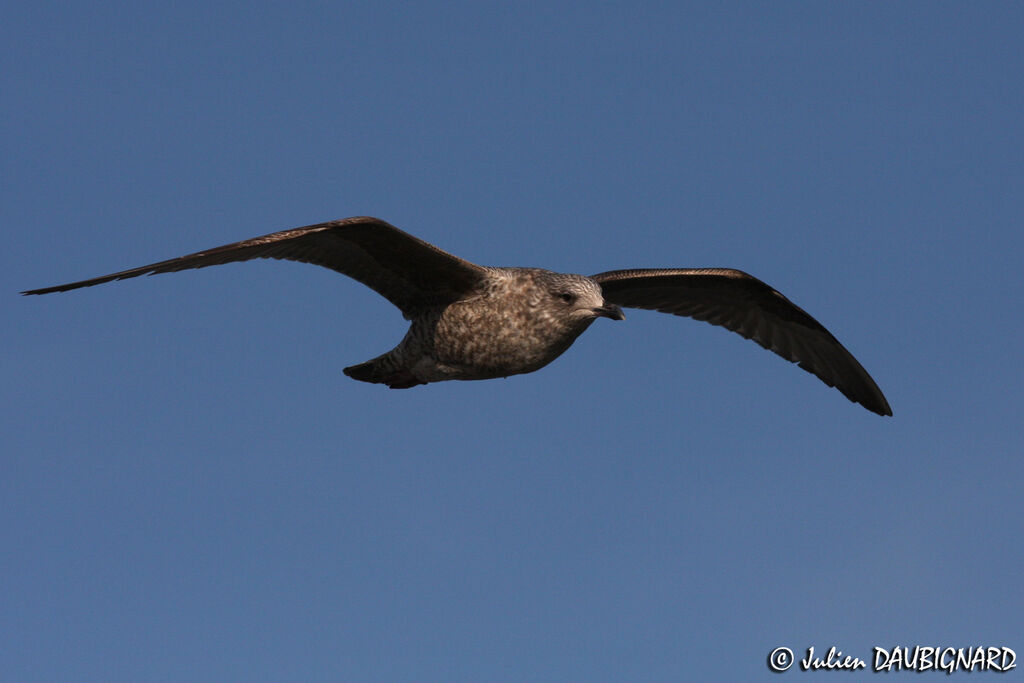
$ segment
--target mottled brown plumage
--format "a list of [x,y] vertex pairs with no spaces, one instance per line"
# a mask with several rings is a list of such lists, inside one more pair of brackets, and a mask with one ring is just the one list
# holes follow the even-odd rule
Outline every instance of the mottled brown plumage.
[[883,394],[857,360],[819,323],[772,288],[742,271],[727,269],[652,269],[611,271],[588,277],[530,268],[486,268],[455,257],[376,218],[356,217],[280,232],[88,280],[22,292],[27,295],[60,292],[116,280],[260,258],[286,259],[324,266],[362,282],[395,304],[412,323],[404,339],[388,353],[343,371],[355,379],[401,388],[451,379],[486,379],[532,372],[557,359],[598,316],[622,320],[621,306],[650,309],[698,319],[732,330],[802,367],[862,406],[881,415],[893,414]]

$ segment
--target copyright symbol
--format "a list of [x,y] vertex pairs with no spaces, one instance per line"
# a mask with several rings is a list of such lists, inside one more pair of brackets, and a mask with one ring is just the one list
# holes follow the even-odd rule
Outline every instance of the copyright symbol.
[[783,672],[789,669],[793,665],[793,651],[786,647],[778,647],[769,654],[767,662],[770,669],[775,672]]

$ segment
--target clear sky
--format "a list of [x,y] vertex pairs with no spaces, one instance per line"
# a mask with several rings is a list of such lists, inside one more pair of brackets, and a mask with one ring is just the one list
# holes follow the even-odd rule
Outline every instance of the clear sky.
[[[1011,646],[1024,658],[1022,259],[1024,252],[1024,9],[1020,3],[723,3],[33,2],[5,6],[2,39],[2,374],[0,384],[0,678],[6,681],[601,681],[774,680],[765,659],[774,647],[838,649],[870,661],[873,646]],[[719,266],[741,268],[770,283],[821,321],[856,355],[886,393],[896,416],[882,419],[740,336],[682,318],[631,309],[623,323],[600,319],[563,357],[538,373],[485,382],[448,382],[399,392],[345,378],[340,370],[392,348],[406,324],[390,303],[352,280],[308,265],[263,261],[121,282],[37,299],[16,292],[111,272],[278,230],[357,214],[373,214],[462,257],[487,265],[529,265],[585,274],[626,267]]]

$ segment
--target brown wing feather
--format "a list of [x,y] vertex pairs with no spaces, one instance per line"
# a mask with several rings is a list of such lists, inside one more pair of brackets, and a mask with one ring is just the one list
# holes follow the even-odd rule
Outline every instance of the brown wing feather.
[[654,310],[689,317],[723,327],[754,341],[815,375],[828,385],[836,388],[851,400],[880,415],[892,415],[891,408],[875,382],[859,363],[824,326],[767,284],[741,271],[729,269],[641,269],[611,271],[592,276],[602,287],[606,300],[622,306]]
[[378,219],[370,217],[354,217],[279,232],[116,273],[77,282],[21,292],[28,295],[60,292],[148,274],[166,273],[261,258],[285,259],[323,266],[349,276],[372,288],[400,308],[407,317],[424,306],[456,299],[476,286],[485,272],[483,268],[449,254]]

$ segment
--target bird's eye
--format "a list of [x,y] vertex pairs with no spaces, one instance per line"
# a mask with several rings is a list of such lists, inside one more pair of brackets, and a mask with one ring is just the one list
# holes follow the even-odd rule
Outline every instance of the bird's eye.
[[567,292],[559,295],[562,300],[567,303],[572,303],[576,301],[576,295]]

